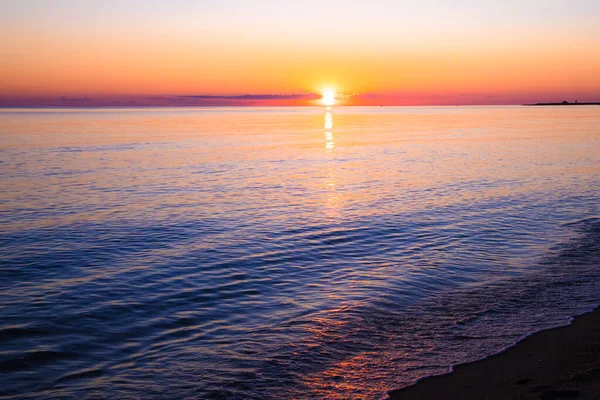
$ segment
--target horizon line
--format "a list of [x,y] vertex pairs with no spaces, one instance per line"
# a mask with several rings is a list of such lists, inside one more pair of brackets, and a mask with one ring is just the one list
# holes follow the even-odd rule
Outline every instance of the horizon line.
[[[322,106],[321,101],[324,95],[311,91],[306,92],[286,93],[205,94],[166,95],[156,94],[106,94],[40,95],[0,95],[0,108],[114,108],[133,107],[137,108],[166,107],[172,108],[193,107],[284,107]],[[334,106],[471,106],[552,104],[599,103],[600,94],[590,93],[578,93],[574,92],[540,93],[451,93],[444,94],[428,93],[336,93]]]
[[285,104],[256,104],[248,105],[238,104],[200,105],[168,104],[163,105],[141,104],[93,105],[80,104],[62,105],[0,105],[0,109],[71,109],[75,108],[86,109],[101,109],[138,108],[142,109],[161,108],[259,108],[328,108],[351,107],[492,107],[515,106],[523,107],[540,106],[600,106],[600,101],[587,101],[578,103],[572,102],[565,103],[559,102],[519,103],[483,103],[461,104],[450,104],[446,103],[434,104],[341,104],[330,106],[319,104],[301,104],[295,105]]

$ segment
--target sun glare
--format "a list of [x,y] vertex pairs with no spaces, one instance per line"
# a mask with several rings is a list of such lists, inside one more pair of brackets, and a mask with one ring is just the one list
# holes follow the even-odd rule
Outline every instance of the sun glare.
[[322,103],[326,106],[330,106],[334,105],[336,96],[335,90],[327,89],[323,91],[322,96]]

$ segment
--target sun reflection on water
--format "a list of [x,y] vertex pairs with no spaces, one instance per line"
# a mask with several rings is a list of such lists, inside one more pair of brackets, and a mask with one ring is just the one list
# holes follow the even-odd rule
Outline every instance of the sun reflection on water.
[[335,146],[333,132],[332,133],[333,125],[333,117],[331,111],[331,107],[327,107],[325,114],[324,126],[325,132],[324,130],[325,142],[325,149],[328,154],[332,153]]
[[[327,199],[327,216],[335,218],[339,217],[339,199],[336,187],[336,178],[335,167],[333,163],[327,163],[325,178],[325,187]],[[330,160],[333,156],[333,153],[335,146],[333,131],[333,122],[332,107],[325,107],[324,124],[325,152]]]

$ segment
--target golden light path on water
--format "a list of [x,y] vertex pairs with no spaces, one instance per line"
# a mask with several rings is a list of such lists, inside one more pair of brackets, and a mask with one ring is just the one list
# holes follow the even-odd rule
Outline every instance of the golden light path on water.
[[[328,163],[326,174],[325,185],[327,196],[327,213],[329,217],[337,217],[339,213],[339,199],[336,190],[335,167],[332,163]],[[325,151],[330,161],[333,159],[333,153],[335,146],[333,131],[333,122],[332,107],[330,106],[325,107],[324,126]]]

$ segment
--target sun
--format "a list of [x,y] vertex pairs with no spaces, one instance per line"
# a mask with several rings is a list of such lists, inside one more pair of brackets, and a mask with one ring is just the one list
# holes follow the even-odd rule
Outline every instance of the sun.
[[333,106],[335,102],[336,96],[336,94],[334,90],[330,89],[325,89],[322,93],[322,97],[321,101],[323,105],[328,106]]

